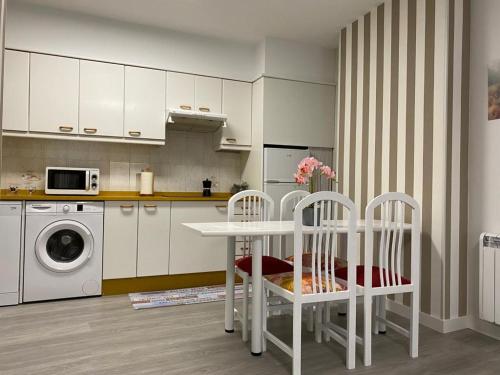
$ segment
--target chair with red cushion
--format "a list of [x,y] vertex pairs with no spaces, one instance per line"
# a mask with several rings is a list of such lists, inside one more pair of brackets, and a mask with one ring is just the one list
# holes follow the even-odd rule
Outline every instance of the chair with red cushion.
[[[247,190],[235,194],[228,202],[228,222],[242,221],[247,222],[266,221],[270,221],[274,212],[274,203],[271,197],[267,194],[263,192],[255,190]],[[243,306],[241,312],[235,307],[235,315],[242,324],[242,337],[243,341],[248,341],[248,333],[249,285],[251,281],[252,272],[251,239],[247,238],[242,239],[244,252],[242,257],[235,261],[235,272],[243,279]],[[262,269],[262,275],[269,275],[293,271],[293,266],[284,261],[269,255],[269,238],[265,238],[263,246]]]
[[[374,311],[375,332],[384,331],[386,325],[410,338],[410,356],[414,358],[418,357],[418,353],[420,269],[420,243],[421,229],[419,204],[411,197],[402,193],[387,193],[379,196],[371,201],[366,207],[365,250],[364,265],[357,266],[356,273],[356,282],[363,296],[364,306],[364,362],[366,366],[371,365],[372,302],[374,298],[376,303]],[[411,293],[411,302],[410,329],[408,330],[388,320],[385,314],[386,295]],[[411,257],[411,274],[409,279],[402,276],[402,252]],[[380,233],[380,239],[377,244],[378,248],[378,254],[374,260],[374,242],[373,235],[375,230]],[[405,242],[404,233],[411,231],[411,246],[408,250],[403,246]],[[336,276],[347,281],[347,268],[343,268],[336,271]],[[381,221],[374,221],[374,211],[380,207]],[[411,223],[405,223],[405,214],[408,209],[411,213]],[[373,266],[374,261],[377,265]]]

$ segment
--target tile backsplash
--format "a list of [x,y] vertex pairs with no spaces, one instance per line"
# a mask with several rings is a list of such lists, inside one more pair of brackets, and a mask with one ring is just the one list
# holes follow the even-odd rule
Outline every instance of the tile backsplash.
[[215,184],[213,191],[229,191],[232,185],[241,181],[240,154],[231,152],[214,152],[212,145],[212,134],[190,132],[168,131],[166,145],[158,146],[62,140],[55,140],[3,137],[3,159],[1,187],[6,189],[12,184],[22,189],[27,187],[21,175],[31,172],[42,178],[36,189],[44,189],[45,166],[76,167],[86,167],[99,168],[101,173],[101,190],[139,191],[138,172],[149,166],[155,174],[155,191],[202,191],[202,179],[211,178]]

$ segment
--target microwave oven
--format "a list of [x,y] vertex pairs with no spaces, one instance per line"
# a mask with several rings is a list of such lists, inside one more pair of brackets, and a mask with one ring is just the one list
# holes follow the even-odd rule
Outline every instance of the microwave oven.
[[45,190],[45,194],[62,195],[99,195],[99,169],[91,168],[79,168],[57,167],[46,167]]

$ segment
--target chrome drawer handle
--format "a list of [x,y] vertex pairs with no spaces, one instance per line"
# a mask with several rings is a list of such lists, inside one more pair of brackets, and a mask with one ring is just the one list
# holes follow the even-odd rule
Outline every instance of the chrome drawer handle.
[[192,106],[188,105],[180,105],[179,107],[184,110],[191,110],[192,108]]
[[199,111],[204,112],[210,112],[210,108],[208,107],[199,107]]
[[226,141],[229,143],[236,143],[237,139],[236,141],[236,138],[226,138]]
[[93,134],[97,133],[97,129],[95,128],[84,128],[84,132],[88,134]]
[[229,207],[226,205],[216,205],[215,208],[220,209],[226,209]]
[[139,131],[129,131],[129,135],[132,136],[140,136],[141,134],[141,132]]
[[125,209],[130,209],[134,208],[134,205],[130,204],[131,205],[120,205],[120,208]]
[[74,128],[71,126],[59,126],[59,130],[62,132],[72,132]]
[[157,205],[150,204],[146,204],[142,207],[147,208],[157,208]]

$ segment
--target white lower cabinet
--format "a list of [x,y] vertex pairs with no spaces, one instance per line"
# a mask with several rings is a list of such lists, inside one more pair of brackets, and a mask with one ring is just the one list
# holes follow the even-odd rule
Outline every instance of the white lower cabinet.
[[182,223],[197,222],[218,222],[227,221],[227,202],[201,202],[172,202],[171,221],[170,258],[170,274],[180,274],[206,272],[218,271],[222,271],[226,269],[226,246],[227,240],[224,238],[216,238],[202,237],[192,230],[182,225]]
[[137,269],[137,277],[148,276],[167,275],[169,272],[169,260],[170,224],[171,202],[146,202],[139,202],[138,234]]
[[103,279],[112,279],[136,277],[137,261],[138,202],[134,201],[107,201],[105,204],[104,229],[103,268]]

